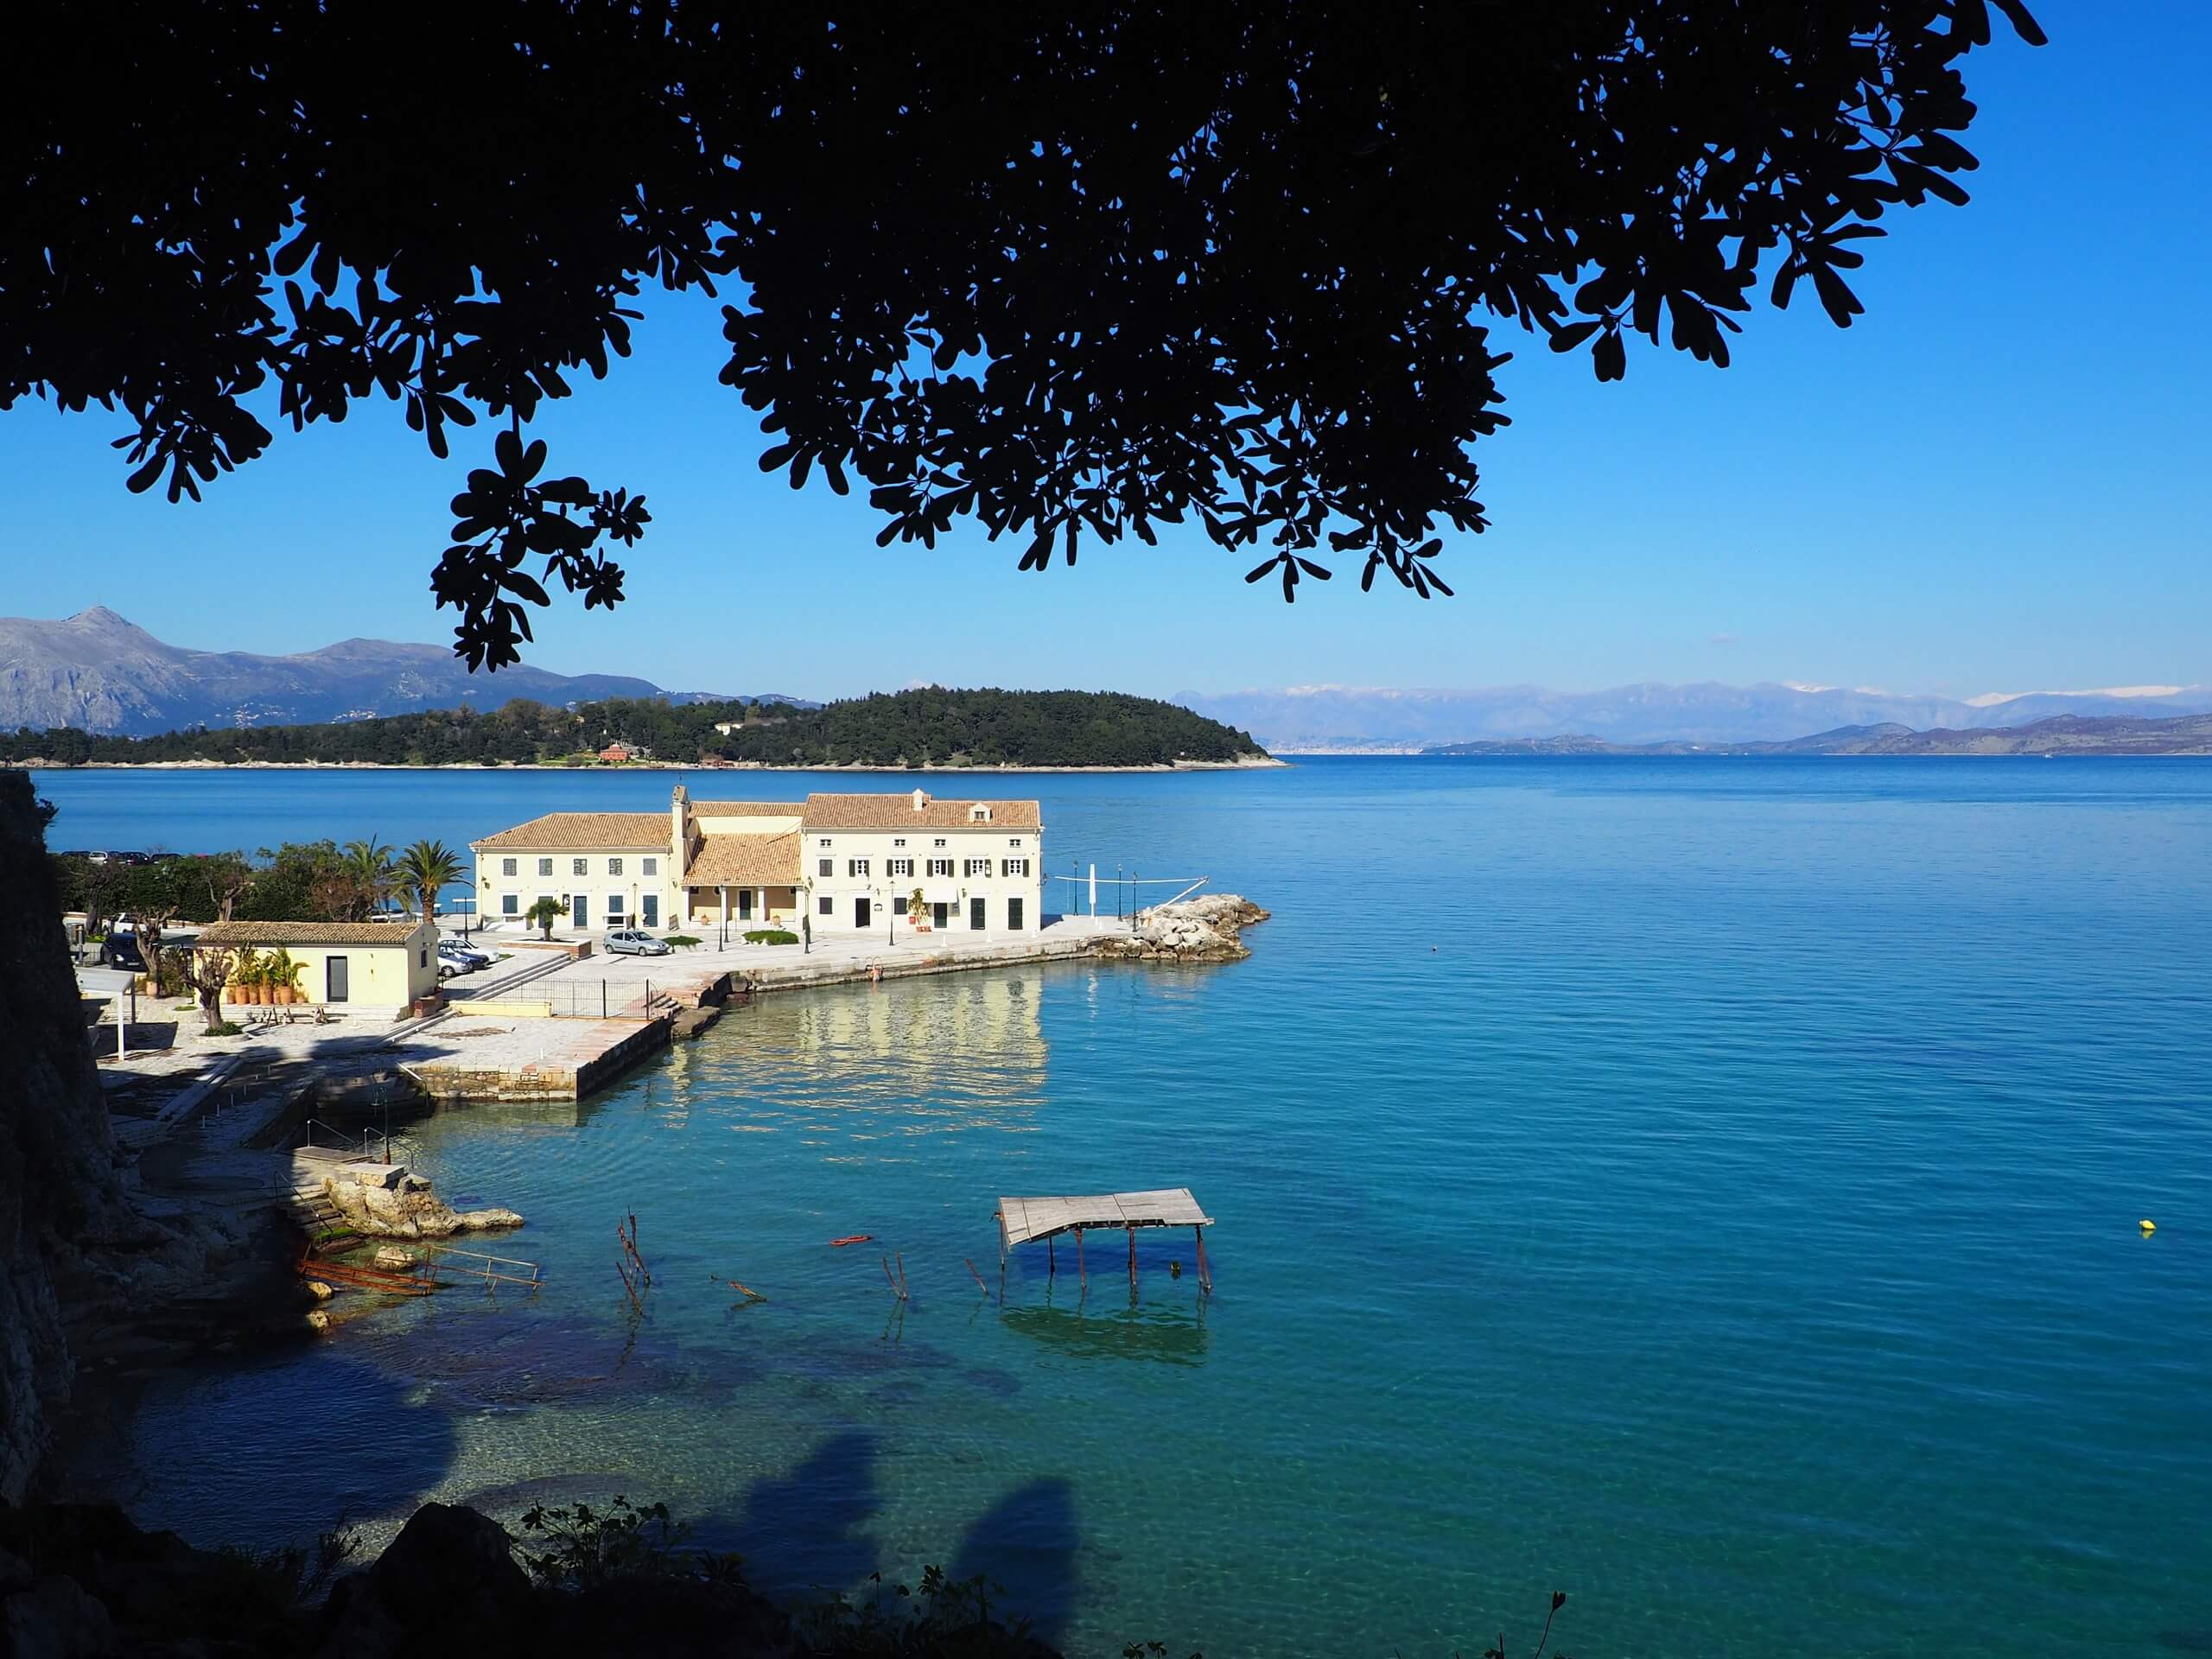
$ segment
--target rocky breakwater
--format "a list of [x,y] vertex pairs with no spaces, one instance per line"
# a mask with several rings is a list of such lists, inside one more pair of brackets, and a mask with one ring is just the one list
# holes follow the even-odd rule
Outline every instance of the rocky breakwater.
[[1096,953],[1109,959],[1208,962],[1242,960],[1251,953],[1240,939],[1242,928],[1268,920],[1271,912],[1236,894],[1210,894],[1137,911],[1131,933],[1107,937],[1099,942]]
[[457,1233],[500,1230],[522,1226],[524,1218],[512,1211],[497,1208],[457,1212],[434,1194],[429,1179],[413,1174],[404,1165],[346,1165],[324,1180],[324,1192],[350,1227],[365,1236],[414,1239],[447,1237]]

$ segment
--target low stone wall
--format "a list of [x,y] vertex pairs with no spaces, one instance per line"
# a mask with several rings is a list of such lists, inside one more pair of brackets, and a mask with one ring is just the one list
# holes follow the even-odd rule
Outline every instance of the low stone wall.
[[[401,1068],[434,1100],[453,1103],[472,1101],[526,1103],[579,1100],[613,1080],[648,1054],[669,1045],[671,1016],[664,1014],[649,1020],[593,1021],[556,1020],[531,1022],[532,1030],[546,1036],[545,1058],[504,1064],[467,1058],[417,1062]],[[622,1033],[595,1050],[587,1048],[596,1033],[620,1027]],[[458,1017],[467,1018],[476,1011],[472,1006],[457,1011]]]
[[572,1071],[532,1065],[512,1071],[443,1066],[410,1068],[424,1090],[435,1100],[454,1104],[471,1101],[562,1101],[579,1099],[575,1075]]
[[671,1019],[664,1017],[645,1020],[632,1036],[622,1040],[578,1068],[575,1075],[576,1092],[573,1097],[581,1099],[611,1081],[649,1053],[670,1045]]
[[866,962],[810,963],[803,958],[790,963],[749,969],[743,976],[754,992],[765,993],[998,968],[1043,961],[1077,960],[1093,954],[1100,940],[1096,935],[1064,942],[1012,943],[964,950],[958,954],[933,954],[927,945],[906,944],[887,950],[881,957]]

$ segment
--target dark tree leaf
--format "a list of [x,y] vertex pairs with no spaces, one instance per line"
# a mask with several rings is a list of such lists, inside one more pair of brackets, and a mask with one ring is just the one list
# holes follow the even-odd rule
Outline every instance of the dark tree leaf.
[[717,373],[769,436],[762,468],[867,490],[880,540],[934,548],[959,517],[1030,546],[1141,539],[1194,513],[1213,547],[1272,550],[1287,600],[1322,547],[1364,555],[1416,595],[1448,592],[1413,546],[1484,528],[1472,447],[1503,427],[1500,322],[1590,353],[1601,382],[1625,375],[1625,328],[1718,366],[1767,266],[1777,307],[1808,273],[1837,322],[1858,315],[1859,237],[1897,207],[1964,200],[1973,118],[1959,65],[1999,13],[2024,41],[2044,39],[2021,0],[1861,0],[1851,6],[1621,6],[1617,0],[1359,9],[1224,0],[1205,7],[1010,8],[952,0],[830,29],[791,8],[543,6],[484,23],[469,11],[394,59],[354,8],[270,0],[166,9],[157,26],[50,31],[10,93],[9,130],[37,165],[0,173],[0,408],[25,395],[122,410],[128,486],[181,498],[266,451],[257,396],[296,429],[391,402],[435,455],[481,416],[495,429],[491,465],[471,474],[433,590],[461,612],[455,649],[480,667],[513,662],[537,600],[497,581],[530,548],[591,608],[620,600],[623,576],[602,550],[636,543],[650,519],[635,496],[543,476],[546,446],[522,434],[545,402],[626,354],[645,289],[729,287]]

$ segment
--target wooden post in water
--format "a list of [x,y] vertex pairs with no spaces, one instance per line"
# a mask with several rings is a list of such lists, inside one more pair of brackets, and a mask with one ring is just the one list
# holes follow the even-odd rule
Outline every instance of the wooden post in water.
[[1136,1228],[1132,1224],[1128,1228],[1128,1272],[1133,1290],[1136,1284],[1137,1274],[1135,1237]]
[[1205,1257],[1202,1228],[1193,1226],[1198,1274],[1202,1290],[1210,1294],[1211,1288],[1210,1271]]
[[1048,1279],[1056,1275],[1056,1255],[1053,1240],[1048,1236]]
[[1084,1230],[1078,1226],[1074,1230],[1077,1248],[1079,1287],[1087,1289],[1087,1274],[1085,1269],[1083,1243]]

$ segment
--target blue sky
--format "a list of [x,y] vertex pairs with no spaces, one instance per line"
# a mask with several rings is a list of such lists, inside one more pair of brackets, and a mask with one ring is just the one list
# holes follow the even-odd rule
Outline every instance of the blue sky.
[[[2005,37],[1969,60],[1968,85],[1983,113],[1967,141],[1982,161],[1970,207],[1893,214],[1855,282],[1869,315],[1839,332],[1804,292],[1787,314],[1754,313],[1726,372],[1645,348],[1615,386],[1523,340],[1503,373],[1513,427],[1477,446],[1493,530],[1448,541],[1443,568],[1459,597],[1422,603],[1391,586],[1361,595],[1354,567],[1288,608],[1198,535],[1086,551],[1077,569],[1017,573],[1018,546],[967,532],[948,550],[876,549],[866,502],[760,474],[758,426],[715,375],[724,355],[711,302],[652,298],[635,356],[538,420],[560,466],[647,493],[656,524],[628,559],[630,600],[612,617],[556,603],[529,659],[556,671],[635,672],[672,689],[836,696],[923,681],[1176,692],[1317,683],[1417,686],[1770,679],[1955,693],[2212,681],[2212,571],[2202,496],[2207,474],[2211,122],[2201,90],[2212,10],[2196,4],[2036,0],[2052,45],[2033,51]],[[344,424],[290,435],[197,505],[125,493],[112,415],[65,416],[28,401],[0,418],[0,463],[10,483],[4,613],[48,617],[105,603],[175,644],[284,652],[353,636],[447,639],[426,586],[472,447],[435,463],[392,409],[363,406]]]

